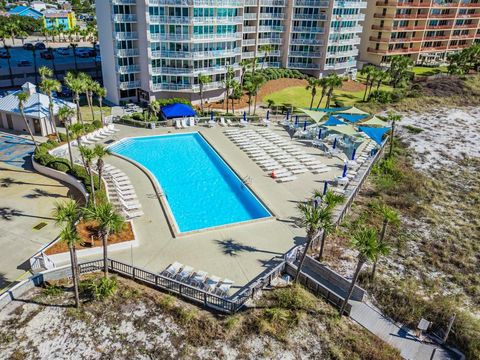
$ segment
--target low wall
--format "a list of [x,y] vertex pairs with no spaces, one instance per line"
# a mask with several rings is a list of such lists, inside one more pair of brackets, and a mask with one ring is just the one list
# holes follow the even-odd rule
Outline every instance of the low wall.
[[[324,279],[326,281],[333,284],[340,289],[346,293],[347,293],[350,286],[351,282],[333,270],[317,261],[308,255],[305,260],[304,265],[309,268]],[[356,285],[354,288],[351,299],[358,301],[363,301],[366,291],[360,287]]]

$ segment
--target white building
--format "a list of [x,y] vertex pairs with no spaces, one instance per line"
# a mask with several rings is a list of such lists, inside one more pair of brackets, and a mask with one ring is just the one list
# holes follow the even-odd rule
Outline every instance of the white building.
[[[16,94],[21,91],[31,94],[24,105],[24,112],[30,127],[34,135],[46,136],[55,132],[54,127],[49,116],[49,99],[47,95],[36,92],[36,86],[28,82],[22,86],[22,89],[15,92],[0,99],[0,128],[8,129],[27,133],[28,132],[18,107],[19,103]],[[54,120],[57,126],[62,125],[57,117],[58,111],[61,107],[66,106],[76,110],[75,104],[55,98],[53,99],[54,107]],[[74,123],[76,119],[72,119]]]
[[96,7],[104,82],[108,92],[107,99],[117,104],[122,100],[147,100],[180,96],[196,102],[199,98],[198,74],[211,75],[212,82],[205,87],[205,99],[221,98],[227,65],[233,67],[238,78],[241,72],[240,63],[242,59],[257,57],[261,67],[264,57],[260,50],[263,45],[271,45],[264,67],[295,68],[318,78],[328,72],[349,73],[355,68],[362,28],[360,24],[365,15],[360,12],[367,6],[367,1],[357,0],[150,0],[102,0],[96,2]]

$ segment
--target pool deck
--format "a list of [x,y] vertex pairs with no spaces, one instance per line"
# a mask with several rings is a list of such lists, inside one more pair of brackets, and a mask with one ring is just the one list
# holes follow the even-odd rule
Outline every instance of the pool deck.
[[[310,196],[313,190],[323,188],[323,181],[342,174],[343,163],[341,159],[324,157],[321,151],[305,144],[300,140],[291,140],[310,154],[317,156],[324,163],[332,167],[330,172],[316,175],[309,173],[299,175],[297,180],[287,183],[277,183],[272,179],[222,132],[228,128],[217,127],[209,128],[199,126],[184,130],[176,130],[172,128],[161,128],[153,130],[115,125],[120,131],[114,136],[118,140],[126,137],[155,135],[199,131],[236,172],[241,178],[248,177],[252,180],[249,185],[254,192],[274,214],[273,218],[256,222],[233,225],[192,234],[188,234],[175,238],[171,234],[169,227],[154,189],[149,179],[139,168],[125,160],[115,156],[110,157],[105,161],[123,170],[129,177],[134,186],[145,215],[132,221],[140,244],[137,248],[110,252],[109,257],[155,272],[159,272],[176,260],[197,270],[203,270],[212,275],[230,279],[235,282],[233,292],[251,281],[269,266],[268,262],[277,256],[281,256],[291,248],[305,241],[305,230],[298,223],[296,204]],[[280,126],[271,126],[272,130],[288,139],[288,133]]]

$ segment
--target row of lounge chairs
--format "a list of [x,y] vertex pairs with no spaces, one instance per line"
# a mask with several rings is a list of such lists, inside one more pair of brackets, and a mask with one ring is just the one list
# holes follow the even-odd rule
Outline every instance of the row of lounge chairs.
[[191,127],[196,125],[195,118],[193,117],[187,117],[189,118],[184,118],[176,120],[175,123],[175,128],[178,129],[186,128]]
[[[120,130],[115,128],[113,124],[108,124],[110,125],[105,126],[102,128],[88,134],[80,137],[81,146],[82,145],[88,145],[93,144],[99,141],[105,140],[108,137],[113,135]],[[72,146],[78,146],[78,140],[74,140],[70,142]]]
[[228,296],[228,293],[234,281],[227,279],[222,279],[217,276],[211,275],[204,271],[196,271],[190,266],[182,264],[178,262],[174,262],[161,272],[161,275],[168,277],[199,288],[208,292],[224,297]]
[[278,182],[285,182],[297,179],[297,174],[305,173],[309,171],[316,174],[330,171],[328,167],[320,162],[314,157],[306,153],[301,149],[287,140],[268,129],[258,129],[257,131],[249,130],[229,130],[225,131],[226,135],[252,158],[263,170],[272,174],[276,178]]
[[140,202],[138,200],[134,187],[125,173],[112,165],[106,164],[104,168],[110,202],[128,219],[132,219],[143,215]]

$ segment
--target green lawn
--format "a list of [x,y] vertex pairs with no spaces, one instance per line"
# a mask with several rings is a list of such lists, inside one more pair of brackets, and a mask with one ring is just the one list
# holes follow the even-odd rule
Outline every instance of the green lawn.
[[443,66],[439,67],[430,67],[420,66],[416,66],[412,68],[412,72],[413,72],[418,76],[429,76],[434,75],[440,73],[445,73],[448,71],[447,67]]
[[[92,115],[90,109],[87,105],[84,105],[80,107],[82,116],[83,121],[91,121],[92,119]],[[94,113],[95,117],[96,120],[100,120],[100,108],[97,106],[93,106]],[[111,108],[106,106],[102,107],[104,117],[105,116],[109,116],[111,113]]]

